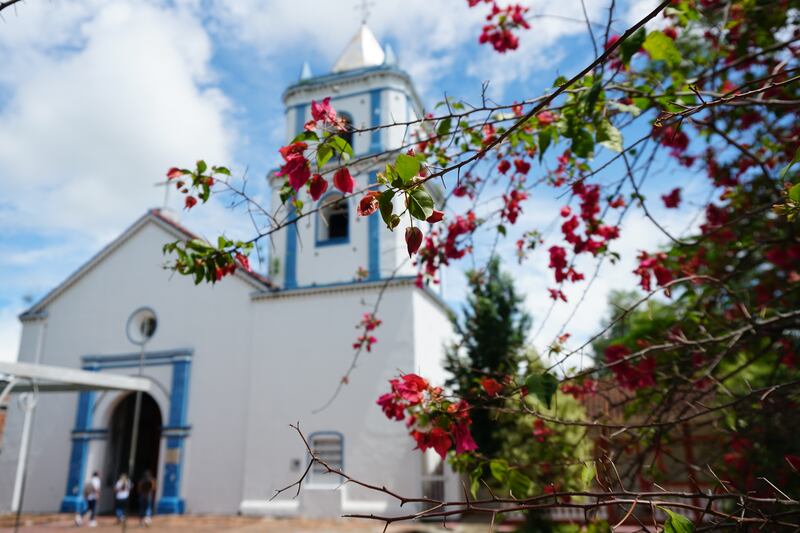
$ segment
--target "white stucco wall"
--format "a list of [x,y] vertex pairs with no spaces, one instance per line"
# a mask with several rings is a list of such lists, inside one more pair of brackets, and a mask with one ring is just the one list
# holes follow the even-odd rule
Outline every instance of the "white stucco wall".
[[[175,237],[150,222],[47,306],[47,326],[41,363],[80,368],[81,357],[88,354],[105,355],[130,353],[136,349],[126,338],[125,327],[129,315],[140,306],[151,306],[158,315],[160,325],[147,350],[193,349],[187,422],[193,427],[184,456],[183,494],[189,507],[211,512],[221,512],[237,508],[241,493],[242,461],[219,459],[240,457],[242,453],[245,417],[246,389],[242,384],[248,372],[250,313],[249,295],[255,288],[237,277],[215,286],[195,286],[190,279],[172,275],[163,269],[162,245]],[[65,490],[71,442],[70,434],[75,422],[78,393],[42,395],[35,415],[24,509],[33,512],[57,511]],[[9,425],[4,449],[0,457],[0,509],[9,509],[20,434],[21,416],[16,406],[9,409]],[[25,323],[19,361],[32,361],[36,323]],[[164,375],[165,367],[151,367],[144,373],[169,387],[171,374]],[[101,447],[93,442],[89,456],[89,468],[103,464],[103,458],[96,456]],[[136,369],[120,369],[115,372],[132,375]],[[162,417],[166,424],[168,413],[162,404]],[[96,413],[95,424],[103,417]]]
[[[298,502],[298,508],[293,508],[289,496],[272,505],[265,502],[274,490],[295,481],[302,472],[292,468],[292,460],[299,460],[302,469],[307,465],[303,446],[298,435],[287,426],[299,420],[306,436],[318,431],[337,431],[344,435],[344,462],[347,473],[364,481],[388,484],[401,493],[418,494],[421,487],[422,459],[403,424],[387,420],[376,403],[378,397],[389,390],[388,380],[403,372],[416,371],[415,353],[416,297],[419,290],[410,283],[388,288],[377,312],[384,324],[374,333],[378,340],[371,353],[363,352],[347,384],[329,407],[318,414],[313,412],[328,400],[350,364],[354,353],[351,346],[359,331],[354,327],[363,313],[371,309],[379,290],[376,285],[355,286],[259,300],[254,308],[254,321],[270,326],[254,330],[255,345],[263,347],[264,353],[254,351],[246,457],[248,465],[245,482],[245,512],[283,514],[302,511],[303,500],[314,499],[313,486]],[[376,502],[390,502],[380,494],[347,486],[341,504],[363,510]],[[303,333],[300,324],[311,330]]]

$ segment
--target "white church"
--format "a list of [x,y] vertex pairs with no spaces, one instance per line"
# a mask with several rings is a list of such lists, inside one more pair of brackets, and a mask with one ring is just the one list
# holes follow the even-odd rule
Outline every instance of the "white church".
[[[351,199],[275,235],[270,279],[240,269],[217,285],[199,285],[164,269],[163,244],[194,236],[166,211],[150,210],[20,317],[23,327],[18,361],[130,376],[138,374],[139,350],[126,335],[127,322],[138,310],[147,309],[156,331],[144,347],[144,377],[151,382],[150,392],[143,395],[134,481],[148,469],[158,477],[157,512],[321,516],[392,511],[397,504],[384,495],[341,484],[339,478],[313,470],[297,499],[290,493],[269,501],[275,490],[298,479],[310,460],[298,435],[288,426],[299,421],[312,447],[332,465],[361,480],[387,485],[400,494],[456,497],[460,490],[456,479],[434,455],[419,453],[403,424],[387,420],[375,400],[388,389],[388,380],[401,372],[415,372],[441,382],[443,347],[451,333],[447,307],[437,293],[414,285],[414,267],[408,262],[402,231],[388,232],[378,216],[358,217]],[[83,486],[94,471],[100,471],[103,487],[99,511],[111,510],[115,477],[127,470],[133,420],[134,393],[85,391],[41,394],[32,419],[24,487],[24,512],[72,512],[82,505]],[[410,77],[397,66],[391,48],[384,49],[365,25],[347,46],[329,74],[313,77],[306,66],[300,80],[285,91],[287,141],[299,133],[310,118],[310,102],[330,95],[335,109],[357,126],[367,127],[420,117],[423,108]],[[11,509],[22,438],[22,416],[16,402],[10,402],[0,456],[0,512]],[[351,363],[359,319],[373,307],[385,285],[378,315],[383,321],[371,352],[363,353],[349,382],[326,410],[315,412],[330,398]],[[351,139],[356,157],[379,153],[408,143],[407,131],[398,128],[374,130]],[[356,176],[360,186],[368,184],[382,164],[376,157],[375,165]],[[273,180],[273,208],[278,208],[280,180]]]

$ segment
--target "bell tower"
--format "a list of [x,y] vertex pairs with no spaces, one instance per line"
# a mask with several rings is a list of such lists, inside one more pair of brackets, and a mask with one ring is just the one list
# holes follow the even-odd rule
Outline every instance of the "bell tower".
[[[390,46],[382,47],[368,27],[364,23],[347,45],[328,74],[314,76],[308,64],[304,64],[298,82],[288,87],[283,94],[286,118],[286,143],[294,138],[311,118],[311,102],[330,97],[335,111],[361,133],[345,135],[355,152],[349,168],[356,181],[356,191],[375,181],[377,171],[383,168],[388,159],[413,146],[415,137],[405,124],[421,117],[422,105],[409,75],[398,67],[395,55]],[[302,189],[299,195],[306,211],[325,204],[325,209],[302,218],[275,236],[270,271],[272,281],[286,289],[291,289],[385,279],[393,275],[411,275],[415,271],[406,254],[402,226],[389,233],[378,214],[366,218],[356,215],[357,197],[336,202],[337,190],[331,186],[319,202],[314,202]],[[281,208],[279,190],[284,180],[272,177],[272,212],[280,208],[284,216],[294,217],[285,205]],[[398,124],[382,128],[377,126]],[[338,164],[332,160],[328,165]]]

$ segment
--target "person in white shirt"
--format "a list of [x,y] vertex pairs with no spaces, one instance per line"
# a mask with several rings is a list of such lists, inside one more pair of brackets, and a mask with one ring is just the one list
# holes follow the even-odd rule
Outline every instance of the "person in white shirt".
[[126,511],[128,499],[130,495],[131,483],[126,473],[122,473],[119,478],[114,487],[115,495],[115,512],[118,524],[122,522],[126,519]]
[[84,516],[87,512],[90,514],[89,521],[89,527],[96,527],[97,525],[96,519],[97,503],[100,497],[101,483],[99,472],[95,471],[88,482],[84,485],[83,495],[86,501],[87,505],[86,509],[76,514],[75,521],[76,525],[78,526],[82,525]]

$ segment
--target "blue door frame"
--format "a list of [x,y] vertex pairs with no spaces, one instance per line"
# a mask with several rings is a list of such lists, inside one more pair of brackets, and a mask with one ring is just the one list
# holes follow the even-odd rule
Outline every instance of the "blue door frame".
[[[167,439],[163,470],[162,493],[157,505],[157,513],[162,514],[184,514],[186,501],[181,497],[180,484],[182,473],[184,441],[189,436],[191,428],[187,423],[191,359],[193,351],[189,349],[145,353],[144,366],[172,366],[172,378],[170,391],[168,425],[163,427],[161,437]],[[91,391],[80,392],[77,409],[75,426],[71,436],[72,444],[66,490],[60,506],[61,512],[77,512],[84,509],[83,489],[90,441],[96,439],[105,439],[107,431],[103,428],[92,428],[92,414],[95,404],[95,393]],[[83,370],[96,371],[105,369],[136,368],[139,363],[139,354],[95,355],[82,357]]]

